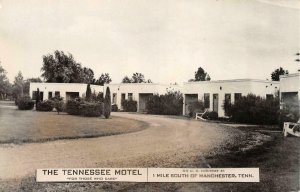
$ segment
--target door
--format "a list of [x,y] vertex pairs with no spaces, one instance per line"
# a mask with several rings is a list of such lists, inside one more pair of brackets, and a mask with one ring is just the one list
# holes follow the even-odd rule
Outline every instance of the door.
[[213,94],[213,110],[214,112],[218,112],[218,101],[219,99],[218,94]]

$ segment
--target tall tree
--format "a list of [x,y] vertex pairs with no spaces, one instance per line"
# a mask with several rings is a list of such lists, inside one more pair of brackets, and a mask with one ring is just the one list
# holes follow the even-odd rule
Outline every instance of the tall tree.
[[124,77],[122,81],[122,83],[152,83],[151,79],[145,80],[145,78],[143,74],[141,73],[136,73],[138,72],[134,73],[133,72],[132,78],[130,78],[127,76]]
[[205,71],[202,67],[199,67],[197,71],[195,73],[194,79],[190,79],[189,82],[194,81],[210,81],[211,79],[208,73],[206,72]]
[[104,84],[108,84],[112,81],[108,73],[104,73],[103,75],[103,72],[97,80],[96,80],[94,84],[103,86]]
[[274,70],[271,74],[271,79],[274,81],[279,81],[280,79],[280,75],[284,75],[289,73],[288,70],[284,70],[281,66],[280,68]]
[[69,54],[66,54],[62,51],[55,50],[54,54],[43,55],[43,65],[41,69],[42,73],[42,77],[48,82],[69,83],[90,83],[90,81],[94,78],[94,74],[92,70],[88,68],[82,68],[81,64],[76,61],[75,60],[72,54],[68,53]]
[[8,79],[6,75],[7,74],[4,68],[1,65],[1,61],[0,63],[0,99],[4,99],[6,96],[11,94],[12,93],[11,88],[12,90],[12,85],[10,84]]
[[87,85],[86,94],[86,100],[89,101],[91,100],[92,92],[91,91],[90,84]]
[[22,73],[19,71],[17,76],[15,78],[13,88],[13,93],[15,98],[17,98],[24,95],[24,85],[25,83]]
[[105,96],[104,101],[104,116],[107,120],[110,116],[111,110],[111,96],[109,87],[107,87]]

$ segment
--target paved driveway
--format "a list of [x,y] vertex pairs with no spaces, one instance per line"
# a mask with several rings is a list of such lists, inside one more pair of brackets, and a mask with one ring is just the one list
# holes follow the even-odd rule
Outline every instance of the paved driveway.
[[[175,166],[181,167],[189,165],[180,163],[197,155],[208,152],[229,141],[234,133],[240,134],[239,130],[228,129],[220,127],[216,124],[211,124],[192,120],[178,119],[174,119],[161,116],[120,113],[113,113],[113,116],[123,117],[145,121],[150,125],[147,129],[137,132],[127,134],[103,137],[95,138],[72,140],[61,140],[43,143],[31,143],[19,145],[9,144],[4,144],[0,145],[0,179],[6,179],[21,178],[25,176],[33,176],[37,168],[63,168],[67,167],[71,168],[80,167],[152,167]],[[209,166],[204,163],[203,167]]]

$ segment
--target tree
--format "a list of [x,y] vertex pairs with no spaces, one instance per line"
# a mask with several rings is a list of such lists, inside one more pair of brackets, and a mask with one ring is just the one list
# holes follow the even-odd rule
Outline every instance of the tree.
[[24,82],[25,84],[24,79],[22,73],[19,71],[17,76],[15,78],[13,88],[13,93],[15,98],[18,98],[24,95]]
[[0,99],[2,99],[6,98],[6,96],[11,94],[12,85],[10,84],[8,79],[6,75],[7,74],[4,68],[1,65],[1,61],[0,63]]
[[103,73],[105,74],[102,73],[100,77],[99,76],[98,80],[96,80],[94,84],[103,86],[104,84],[108,84],[112,81],[108,73]]
[[274,81],[279,81],[280,79],[280,75],[284,75],[289,73],[288,70],[285,70],[281,67],[275,70],[271,73],[271,79]]
[[107,120],[110,116],[111,110],[111,96],[109,87],[107,87],[104,101],[104,115]]
[[90,83],[90,81],[94,78],[93,76],[94,74],[92,70],[88,68],[82,68],[81,64],[75,61],[74,57],[71,53],[66,54],[62,51],[55,50],[54,54],[43,55],[43,65],[41,69],[42,73],[42,77],[46,80],[46,82],[68,83]]
[[199,67],[197,71],[195,73],[194,79],[190,79],[189,82],[194,81],[210,81],[211,79],[208,73],[206,72],[205,71],[202,67]]
[[127,76],[126,76],[122,79],[122,83],[132,83],[130,78]]
[[92,93],[91,92],[90,84],[87,85],[86,96],[86,100],[89,101],[91,100]]
[[81,70],[82,76],[82,81],[83,83],[87,83],[88,84],[93,83],[94,77],[94,73],[92,69],[84,67],[82,71]]
[[134,73],[133,74],[131,79],[127,76],[124,77],[122,81],[122,83],[152,83],[151,79],[145,80],[145,78],[143,74],[141,73],[136,73],[138,72]]

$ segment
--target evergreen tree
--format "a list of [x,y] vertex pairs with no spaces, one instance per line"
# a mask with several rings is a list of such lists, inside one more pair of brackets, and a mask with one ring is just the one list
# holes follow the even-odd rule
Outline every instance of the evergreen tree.
[[91,100],[91,93],[92,95],[91,91],[90,84],[87,85],[86,96],[86,100],[89,101]]
[[107,87],[105,96],[104,101],[104,116],[107,120],[110,116],[111,110],[111,96],[109,87]]

